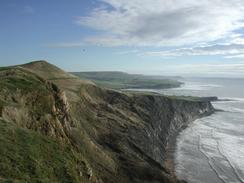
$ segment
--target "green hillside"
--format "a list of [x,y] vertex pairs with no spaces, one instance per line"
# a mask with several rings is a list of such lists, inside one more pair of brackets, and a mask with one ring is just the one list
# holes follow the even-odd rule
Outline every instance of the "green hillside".
[[134,88],[142,89],[146,89],[144,88],[151,89],[161,89],[179,87],[182,83],[174,79],[169,78],[161,76],[150,76],[142,75],[130,74],[122,72],[73,72],[72,74],[76,75],[82,79],[86,79],[91,80],[100,86],[116,89],[136,89]]
[[57,140],[47,136],[44,136],[36,132],[31,130],[18,127],[11,123],[1,120],[0,121],[0,182],[26,182],[30,183],[37,182],[51,182],[55,183],[64,182],[80,182],[82,178],[84,182],[87,181],[89,177],[85,174],[83,178],[80,177],[80,172],[86,172],[85,164],[78,152],[72,151],[72,146],[61,143]]

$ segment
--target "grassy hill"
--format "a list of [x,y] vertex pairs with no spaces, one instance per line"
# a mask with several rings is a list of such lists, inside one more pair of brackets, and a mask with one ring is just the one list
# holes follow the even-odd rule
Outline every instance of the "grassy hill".
[[55,183],[66,182],[84,182],[88,181],[88,174],[80,178],[79,171],[86,172],[86,167],[84,161],[81,157],[79,153],[72,151],[72,146],[67,144],[62,143],[58,140],[41,134],[32,130],[22,128],[10,122],[7,122],[0,119],[0,166],[0,182],[26,182],[30,183],[37,182],[51,182]]
[[169,78],[161,76],[150,76],[142,75],[130,74],[122,72],[73,72],[72,74],[76,75],[82,79],[87,79],[92,81],[98,85],[101,86],[116,89],[135,89],[133,88],[161,89],[179,87],[182,83],[174,79]]

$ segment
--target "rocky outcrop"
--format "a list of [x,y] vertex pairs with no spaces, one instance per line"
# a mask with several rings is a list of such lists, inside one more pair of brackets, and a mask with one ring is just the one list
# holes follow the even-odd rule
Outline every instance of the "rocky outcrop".
[[[0,98],[4,103],[4,105],[1,105],[1,118],[6,121],[12,122],[21,127],[34,130],[46,135],[55,137],[64,140],[68,142],[70,138],[68,138],[70,129],[74,124],[69,115],[69,105],[64,91],[62,91],[54,84],[50,82],[44,80],[30,73],[24,71],[20,69],[11,69],[1,73],[1,77],[2,81],[9,82],[3,86],[0,92]],[[14,86],[15,82],[18,82],[19,86],[18,85]],[[34,87],[37,85],[37,88]]]

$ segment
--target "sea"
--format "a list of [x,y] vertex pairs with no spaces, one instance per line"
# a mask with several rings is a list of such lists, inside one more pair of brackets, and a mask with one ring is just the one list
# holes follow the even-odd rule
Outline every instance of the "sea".
[[154,90],[152,91],[168,95],[200,96],[202,97],[213,96],[217,96],[221,101],[212,102],[213,106],[222,111],[215,112],[214,114],[197,120],[192,123],[184,130],[177,137],[175,153],[174,155],[175,169],[176,174],[180,179],[185,180],[189,183],[244,183],[244,79],[228,78],[185,78],[181,81],[185,82],[180,88],[176,88],[163,90]]

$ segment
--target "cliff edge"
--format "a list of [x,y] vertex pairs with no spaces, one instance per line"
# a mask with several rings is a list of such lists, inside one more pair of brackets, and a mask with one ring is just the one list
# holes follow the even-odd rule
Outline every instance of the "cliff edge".
[[23,65],[4,68],[0,68],[0,157],[0,181],[49,182],[120,183],[173,183],[180,182],[167,169],[164,163],[166,151],[170,136],[195,119],[213,113],[214,109],[209,100],[197,99],[175,98],[158,95],[126,93],[99,87],[89,81],[82,80],[44,61],[39,61]]

